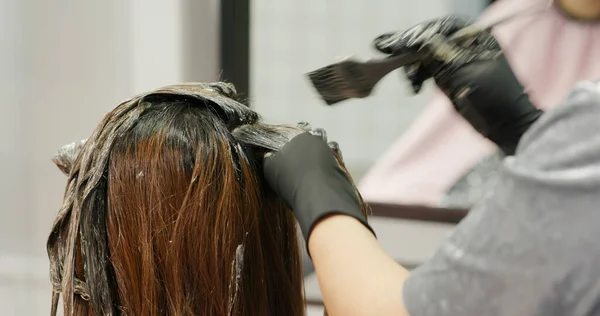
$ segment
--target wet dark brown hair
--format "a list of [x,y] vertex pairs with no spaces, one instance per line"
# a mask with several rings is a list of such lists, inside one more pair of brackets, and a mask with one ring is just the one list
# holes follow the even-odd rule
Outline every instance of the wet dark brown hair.
[[[171,86],[127,100],[109,113],[89,139],[64,148],[54,161],[69,178],[64,201],[48,241],[52,283],[54,287],[52,314],[56,314],[59,294],[63,295],[65,315],[304,315],[301,265],[295,219],[290,211],[266,186],[261,175],[261,163],[264,155],[279,148],[296,135],[312,130],[307,126],[271,126],[261,123],[257,114],[235,100],[233,86],[221,83]],[[326,136],[319,130],[311,132]]]

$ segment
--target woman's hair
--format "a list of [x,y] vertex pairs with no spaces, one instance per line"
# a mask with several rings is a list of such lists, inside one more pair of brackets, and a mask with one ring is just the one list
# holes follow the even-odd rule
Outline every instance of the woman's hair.
[[[300,253],[293,214],[266,185],[262,176],[262,160],[265,154],[277,150],[297,134],[311,131],[308,125],[292,126],[269,126],[260,122],[258,114],[236,100],[233,86],[222,83],[204,84],[197,83],[167,87],[135,97],[122,103],[107,115],[89,139],[61,149],[54,161],[69,178],[64,199],[48,241],[53,293],[52,316],[57,312],[59,296],[62,292],[65,315],[304,315],[304,306]],[[313,132],[327,138],[320,129]],[[341,166],[341,154],[334,148]]]

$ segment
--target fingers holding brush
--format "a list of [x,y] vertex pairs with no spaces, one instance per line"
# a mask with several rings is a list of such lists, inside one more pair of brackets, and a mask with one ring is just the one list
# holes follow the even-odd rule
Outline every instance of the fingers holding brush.
[[374,47],[379,51],[385,54],[395,55],[412,51],[419,51],[424,44],[428,42],[430,38],[437,34],[449,37],[456,32],[472,24],[469,19],[458,16],[448,16],[431,20],[416,25],[404,31],[386,33],[379,36],[373,41]]
[[404,54],[412,52],[421,56],[420,61],[404,67],[405,76],[411,82],[413,93],[418,93],[426,80],[433,77],[440,88],[450,94],[447,83],[453,79],[453,74],[467,64],[479,61],[496,59],[502,54],[502,50],[495,39],[488,30],[476,27],[467,19],[456,16],[449,16],[421,23],[403,32],[389,33],[378,36],[374,41],[375,48],[381,52],[393,55]]
[[[439,61],[436,61],[433,55],[438,55],[442,54],[438,47],[431,43],[432,38],[441,37],[447,38],[470,25],[469,19],[458,16],[449,16],[441,18],[427,21],[416,25],[405,31],[393,32],[383,34],[377,37],[373,43],[376,49],[380,52],[394,56],[394,55],[412,53],[419,54],[424,57],[421,61],[404,67],[404,74],[411,84],[412,89],[415,94],[420,92],[424,82],[433,76],[434,72],[432,70],[439,68]],[[425,50],[429,54],[421,54]]]
[[[397,32],[395,33],[388,33],[378,36],[374,41],[374,45],[377,50],[385,54],[388,54],[393,56],[401,54],[409,54],[411,53],[418,54],[419,49],[411,46],[408,43],[410,37],[405,34],[405,32]],[[421,62],[417,62],[403,67],[403,71],[405,76],[411,84],[412,91],[416,94],[420,92],[422,86],[425,81],[433,76],[423,67]]]

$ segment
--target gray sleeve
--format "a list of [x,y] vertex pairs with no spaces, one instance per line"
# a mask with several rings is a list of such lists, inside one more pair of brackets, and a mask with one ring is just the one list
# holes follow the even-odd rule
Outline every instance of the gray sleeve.
[[505,158],[500,175],[495,186],[456,228],[429,261],[411,273],[403,288],[404,302],[411,316],[476,315],[545,315],[587,315],[597,304],[600,293],[597,282],[591,282],[589,275],[599,275],[600,251],[596,241],[600,239],[600,230],[596,228],[600,222],[600,122],[600,89],[595,83],[585,82],[579,84],[562,104],[547,113],[524,135],[515,156]]

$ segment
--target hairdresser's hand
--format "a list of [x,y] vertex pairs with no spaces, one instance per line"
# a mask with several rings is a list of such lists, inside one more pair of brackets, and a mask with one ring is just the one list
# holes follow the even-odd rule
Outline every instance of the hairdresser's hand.
[[293,211],[298,220],[306,242],[316,222],[332,214],[343,214],[353,217],[370,229],[366,217],[362,212],[357,192],[351,180],[336,160],[332,150],[322,137],[304,133],[295,137],[274,154],[264,160],[264,173],[266,181],[271,187]]
[[411,82],[415,93],[418,93],[424,81],[433,77],[436,83],[452,102],[455,108],[477,131],[495,143],[507,154],[513,154],[522,135],[543,114],[530,101],[527,95],[511,69],[496,39],[488,32],[483,30],[476,35],[460,39],[451,39],[452,35],[470,24],[467,20],[459,17],[450,16],[422,23],[404,32],[384,34],[375,39],[375,47],[381,52],[392,55],[409,52],[426,52],[425,57],[418,63],[405,68],[406,75]]

